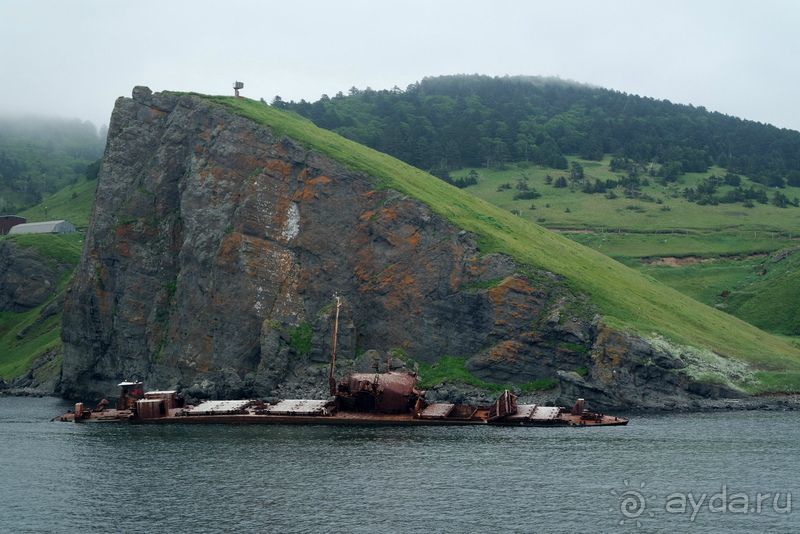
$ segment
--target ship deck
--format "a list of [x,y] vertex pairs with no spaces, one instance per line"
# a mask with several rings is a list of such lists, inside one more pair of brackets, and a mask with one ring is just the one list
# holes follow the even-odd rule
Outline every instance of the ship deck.
[[[257,424],[304,425],[425,426],[467,426],[471,425],[506,426],[571,426],[586,427],[627,425],[628,419],[604,415],[599,419],[583,419],[579,416],[566,413],[555,414],[547,419],[533,419],[529,417],[511,417],[487,422],[485,410],[478,409],[471,418],[421,418],[412,413],[388,414],[339,411],[333,414],[298,414],[294,415],[261,413],[248,409],[241,413],[200,413],[192,415],[191,411],[181,408],[174,408],[162,417],[142,418],[134,418],[129,410],[106,410],[102,412],[92,412],[86,417],[76,420],[82,423],[125,421],[137,424]],[[62,421],[76,421],[73,413],[67,413],[55,419]]]

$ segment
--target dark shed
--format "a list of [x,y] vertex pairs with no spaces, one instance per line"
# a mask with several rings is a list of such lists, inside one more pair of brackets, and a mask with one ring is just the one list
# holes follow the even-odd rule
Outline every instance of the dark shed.
[[0,235],[4,235],[8,234],[11,228],[19,224],[24,224],[27,222],[26,218],[15,215],[0,215]]

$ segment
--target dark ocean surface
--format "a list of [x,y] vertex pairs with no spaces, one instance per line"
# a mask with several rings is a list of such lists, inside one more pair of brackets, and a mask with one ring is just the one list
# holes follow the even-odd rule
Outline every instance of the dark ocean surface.
[[617,428],[385,427],[204,426],[200,425],[151,426],[59,423],[48,421],[70,406],[56,399],[0,398],[0,532],[281,532],[702,532],[707,533],[800,532],[800,412],[742,412],[633,416],[630,426]]

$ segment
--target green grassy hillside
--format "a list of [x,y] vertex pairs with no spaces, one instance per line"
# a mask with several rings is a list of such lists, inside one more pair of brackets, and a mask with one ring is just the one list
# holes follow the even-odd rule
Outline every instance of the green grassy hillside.
[[[13,240],[17,246],[33,249],[46,261],[68,266],[67,270],[58,283],[56,291],[45,303],[24,313],[0,312],[0,378],[9,380],[27,372],[33,362],[47,351],[60,350],[61,345],[60,332],[62,314],[60,308],[52,314],[43,313],[51,303],[59,299],[68,286],[81,254],[84,237],[82,233],[59,235],[40,235],[32,234],[5,236],[0,239]],[[97,180],[80,179],[76,184],[70,185],[46,198],[40,203],[21,213],[31,222],[65,218],[80,228],[88,227]],[[58,373],[59,358],[50,363],[50,372]]]
[[21,215],[27,218],[29,222],[64,219],[72,223],[78,228],[88,228],[96,188],[97,180],[89,180],[84,178],[75,184],[66,187],[47,197],[40,203],[22,212]]
[[[676,182],[663,184],[656,178],[645,176],[649,184],[641,186],[641,198],[625,198],[622,188],[613,189],[617,198],[610,199],[602,194],[581,192],[581,186],[558,188],[545,182],[548,174],[554,182],[560,177],[569,178],[569,171],[524,164],[507,166],[503,169],[464,169],[451,173],[454,178],[463,178],[473,171],[478,174],[478,182],[465,190],[505,209],[517,212],[521,217],[549,228],[592,231],[575,238],[612,256],[683,255],[696,254],[708,255],[735,254],[776,250],[800,239],[800,207],[779,208],[771,204],[754,203],[753,207],[744,207],[742,203],[703,205],[687,201],[681,194],[686,187],[694,187],[710,176],[724,176],[727,171],[714,166],[704,173],[688,173],[678,177]],[[620,179],[625,173],[610,171],[608,157],[599,162],[570,157],[570,162],[578,162],[584,169],[585,181]],[[532,200],[514,199],[520,180],[542,196]],[[773,189],[743,178],[743,185],[762,190],[770,197],[775,193]],[[800,196],[800,188],[789,186],[780,191],[791,199]],[[735,188],[723,184],[716,194],[720,196]],[[507,189],[498,190],[506,183]]]
[[376,178],[379,186],[392,188],[422,201],[434,211],[454,224],[478,235],[484,252],[503,252],[523,263],[561,274],[574,289],[588,293],[603,312],[607,323],[646,334],[659,333],[678,343],[708,348],[721,355],[747,362],[763,370],[762,382],[752,390],[800,390],[800,349],[745,322],[696,301],[683,294],[596,251],[581,245],[475,196],[470,195],[396,159],[317,127],[309,121],[291,113],[283,112],[255,101],[225,97],[204,97],[236,113],[272,128],[276,133],[290,137],[329,156],[347,166]]
[[796,252],[776,261],[783,253],[779,252],[768,257],[761,256],[741,259],[713,258],[681,267],[666,265],[646,265],[639,267],[642,271],[702,302],[715,306],[767,331],[788,336],[800,336],[800,257],[800,252]]
[[[52,313],[43,313],[49,305],[59,298],[67,288],[75,267],[79,260],[83,244],[83,234],[75,233],[62,235],[30,235],[6,236],[1,239],[13,240],[18,247],[32,248],[47,261],[69,266],[67,270],[58,282],[57,288],[49,299],[39,306],[24,313],[0,312],[0,378],[7,380],[14,378],[26,372],[32,363],[45,352],[51,350],[60,350],[61,344],[60,336],[61,318],[60,307]],[[52,371],[57,372],[58,361],[54,361]]]
[[724,309],[762,328],[785,335],[800,336],[800,252],[796,252],[786,258],[776,262],[775,255],[752,270],[747,278],[733,288],[727,297],[721,299]]

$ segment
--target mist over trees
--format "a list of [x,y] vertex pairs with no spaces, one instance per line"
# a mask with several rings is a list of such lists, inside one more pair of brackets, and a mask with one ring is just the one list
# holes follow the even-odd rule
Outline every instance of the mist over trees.
[[10,118],[0,117],[0,213],[14,213],[36,204],[45,196],[87,177],[87,173],[96,175],[96,170],[88,167],[99,159],[104,148],[106,127],[99,132],[92,123],[78,120],[32,117]]
[[800,133],[693,107],[550,78],[462,75],[427,78],[402,90],[350,89],[347,95],[323,96],[317,102],[288,102],[276,97],[272,104],[310,118],[314,123],[441,176],[449,170],[465,167],[494,166],[513,161],[527,161],[567,170],[566,154],[598,160],[606,153],[641,164],[658,164],[667,182],[686,172],[704,172],[714,163],[765,185],[783,187],[787,180],[800,183]]

